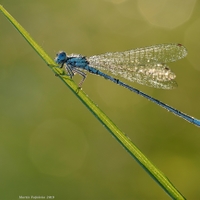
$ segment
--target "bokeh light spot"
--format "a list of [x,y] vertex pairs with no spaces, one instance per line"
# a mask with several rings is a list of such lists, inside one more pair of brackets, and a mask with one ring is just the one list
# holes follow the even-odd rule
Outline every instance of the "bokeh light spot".
[[32,161],[39,171],[42,173],[55,176],[65,176],[75,171],[81,167],[86,155],[87,151],[87,142],[85,137],[82,131],[78,128],[71,122],[67,120],[63,119],[51,119],[53,120],[48,120],[39,125],[37,129],[33,132],[30,141],[30,156]]
[[196,1],[197,0],[184,0],[186,1],[179,0],[173,1],[175,0],[159,0],[161,1],[153,0],[139,0],[138,2],[138,6],[141,13],[148,22],[154,25],[169,29],[172,29],[177,27],[186,22],[190,17],[193,11]]

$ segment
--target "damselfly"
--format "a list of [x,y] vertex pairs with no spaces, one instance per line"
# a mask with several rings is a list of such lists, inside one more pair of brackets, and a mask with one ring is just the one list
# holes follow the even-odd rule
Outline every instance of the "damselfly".
[[196,125],[200,127],[200,120],[192,117],[148,95],[120,81],[120,80],[102,72],[99,70],[104,70],[113,74],[138,83],[157,88],[166,89],[171,89],[177,86],[175,79],[175,75],[166,64],[167,63],[173,62],[183,58],[187,55],[187,50],[183,45],[179,44],[161,44],[142,48],[138,48],[133,50],[122,52],[107,53],[99,55],[92,56],[87,58],[83,56],[74,54],[67,56],[65,52],[61,51],[56,55],[55,62],[60,65],[60,68],[65,67],[68,76],[73,77],[77,73],[83,77],[78,87],[81,87],[86,77],[86,73],[82,70],[85,70],[93,74],[101,76],[127,89],[140,95],[162,107],[187,121]]

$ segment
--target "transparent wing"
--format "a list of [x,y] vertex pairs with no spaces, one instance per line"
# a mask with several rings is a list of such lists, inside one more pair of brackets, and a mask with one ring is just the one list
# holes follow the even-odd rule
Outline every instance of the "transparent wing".
[[169,68],[165,63],[173,62],[180,59],[184,58],[187,54],[187,50],[183,45],[177,44],[161,44],[142,48],[138,48],[133,50],[122,52],[107,53],[105,54],[97,55],[87,58],[91,66],[92,66],[100,70],[105,70],[115,75],[120,76],[127,79],[138,83],[157,88],[167,89],[171,89],[177,86],[176,82],[173,80],[176,76]]

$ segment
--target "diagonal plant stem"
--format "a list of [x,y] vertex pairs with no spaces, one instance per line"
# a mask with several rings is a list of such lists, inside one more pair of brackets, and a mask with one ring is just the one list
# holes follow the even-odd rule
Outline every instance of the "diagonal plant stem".
[[26,30],[4,9],[2,5],[0,5],[0,10],[4,15],[14,26],[19,32],[33,48],[38,54],[52,70],[70,89],[92,113],[103,125],[117,140],[131,155],[145,170],[166,192],[172,199],[186,199],[182,195],[172,184],[165,176],[162,172],[157,169],[145,156],[132,142],[110,119],[104,114],[100,108],[95,105],[82,90],[77,90],[77,85],[68,77],[63,75],[63,72],[60,68],[59,69],[55,63],[45,52],[30,36]]

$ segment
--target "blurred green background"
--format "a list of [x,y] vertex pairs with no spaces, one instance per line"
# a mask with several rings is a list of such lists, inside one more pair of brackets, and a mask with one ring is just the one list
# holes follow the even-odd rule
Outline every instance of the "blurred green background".
[[[19,196],[43,196],[52,195],[56,199],[119,200],[142,199],[169,199],[168,195],[151,178],[131,157],[61,81],[56,77],[40,58],[1,13],[0,20],[0,113],[0,178],[0,199],[10,200],[19,199]],[[200,96],[199,92],[200,78],[200,1],[190,0],[159,0],[140,0],[136,1],[126,0],[85,0],[29,1],[21,0],[13,1],[1,0],[1,4],[7,9],[53,59],[58,50],[64,50],[69,53],[76,53],[88,56],[113,51],[122,51],[162,43],[182,43],[188,50],[188,56],[182,60],[176,62],[169,65],[176,74],[179,87],[173,90],[160,90],[139,85],[135,83],[128,83],[148,94],[182,111],[200,119]],[[100,77],[89,75],[82,88],[85,92],[132,140],[139,148],[172,182],[183,195],[189,199],[200,199],[199,183],[200,179],[200,129],[164,110],[143,98]],[[81,77],[77,76],[73,79],[78,83]]]

